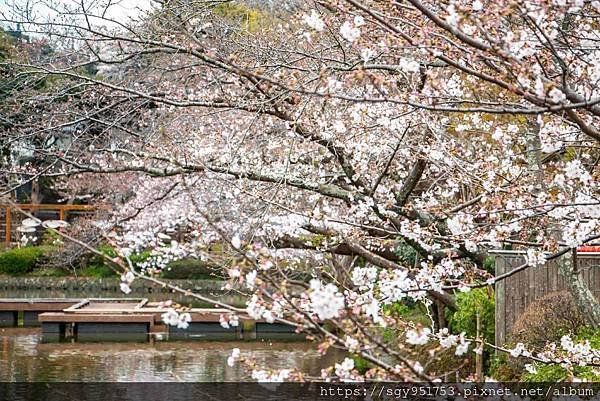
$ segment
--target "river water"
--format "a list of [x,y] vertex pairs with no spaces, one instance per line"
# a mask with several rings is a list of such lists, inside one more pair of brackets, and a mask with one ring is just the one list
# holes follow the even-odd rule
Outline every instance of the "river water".
[[[0,298],[20,298],[24,299],[45,298],[58,298],[56,299],[68,298],[146,298],[150,301],[163,301],[170,300],[191,307],[214,307],[214,305],[179,293],[169,292],[154,292],[150,293],[146,292],[133,290],[130,294],[126,294],[121,291],[94,290],[85,292],[73,290],[43,289],[30,289],[26,290],[4,289],[0,289]],[[217,300],[235,306],[245,306],[245,301],[243,297],[234,293],[213,293],[209,291],[198,291],[197,293],[206,297]]]
[[[315,344],[304,341],[255,340],[251,341],[203,341],[199,340],[181,341],[121,342],[75,342],[43,343],[40,328],[0,328],[0,382],[11,381],[51,381],[66,382],[132,381],[237,382],[251,380],[251,371],[241,364],[229,367],[226,362],[233,348],[239,348],[243,357],[255,360],[259,368],[282,369],[294,366],[310,376],[320,376],[320,370],[339,361],[343,356],[333,351],[324,356],[317,353]],[[81,291],[31,290],[24,291],[0,289],[0,298],[103,298],[127,297],[146,298],[156,301],[170,299],[191,306],[213,306],[198,304],[178,294],[168,293],[133,293],[126,295],[120,292],[106,291],[87,291],[83,297]],[[224,301],[243,305],[243,299],[233,296],[229,299],[221,293],[218,298]]]
[[332,353],[322,356],[317,353],[314,344],[306,342],[234,341],[225,342],[207,341],[158,341],[151,343],[43,343],[40,328],[0,328],[0,382],[11,381],[61,381],[90,382],[109,381],[130,382],[134,381],[235,382],[251,380],[251,371],[241,363],[230,367],[225,363],[233,348],[240,348],[242,357],[254,359],[258,366],[274,369],[282,369],[296,366],[304,372],[314,376],[320,375],[320,369],[337,362],[341,356]]

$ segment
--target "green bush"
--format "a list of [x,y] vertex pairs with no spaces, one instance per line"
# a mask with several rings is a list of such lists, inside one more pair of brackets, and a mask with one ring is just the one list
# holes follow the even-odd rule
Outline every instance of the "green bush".
[[[109,263],[104,256],[94,254],[83,268],[78,271],[78,275],[84,277],[104,278],[117,276],[117,274],[109,265]],[[97,246],[98,251],[111,258],[118,256],[116,252],[112,247],[105,245]]]
[[515,382],[519,381],[522,372],[521,368],[515,366],[515,364],[510,362],[509,359],[508,354],[504,353],[500,353],[497,357],[495,357],[490,361],[488,370],[489,376],[499,381],[504,382]]
[[559,383],[557,382],[571,381],[575,377],[579,379],[585,379],[589,381],[596,382],[600,381],[600,375],[594,373],[592,366],[575,366],[572,374],[565,368],[559,365],[546,365],[535,363],[534,364],[536,371],[535,373],[525,373],[522,377],[522,382],[534,382],[532,383],[548,382]]
[[54,247],[59,246],[63,244],[63,240],[61,236],[55,232],[48,230],[44,233],[41,243],[41,244],[47,246],[52,246]]
[[[457,333],[465,332],[470,337],[475,338],[477,335],[477,317],[479,316],[480,327],[479,334],[486,342],[494,344],[495,340],[495,301],[493,291],[486,287],[473,289],[468,292],[461,292],[456,295],[457,307],[457,311],[453,313],[448,311],[447,318],[452,332]],[[492,352],[489,347],[484,347],[483,358],[485,370],[489,369],[492,356]]]
[[395,252],[399,259],[401,261],[405,264],[412,266],[414,266],[418,260],[419,256],[415,249],[409,245],[401,239],[399,239],[397,249],[396,247]]
[[483,265],[483,269],[489,273],[493,275],[495,275],[495,256],[489,256],[484,260]]
[[161,274],[161,278],[172,279],[217,279],[216,275],[217,269],[209,265],[205,262],[197,259],[183,259],[181,260],[171,262]]
[[[111,262],[104,257],[96,254],[93,254],[86,265],[85,265],[78,271],[78,275],[85,277],[106,278],[117,276],[118,274],[111,266]],[[151,251],[144,251],[142,252],[133,254],[129,256],[129,259],[135,268],[139,264],[148,260],[151,256]],[[106,245],[97,246],[98,251],[110,258],[116,257],[117,253],[113,247]]]
[[383,312],[387,315],[389,315],[403,318],[405,320],[409,320],[427,326],[430,322],[426,309],[422,303],[405,300],[396,302],[383,306]]
[[353,359],[355,368],[359,373],[363,374],[373,367],[373,365],[367,360],[358,355],[357,355],[352,354],[351,357]]
[[[106,258],[99,255],[94,255],[86,266],[79,271],[79,275],[84,277],[107,278],[115,276],[119,274],[110,266],[110,262],[106,260]],[[137,264],[138,264],[147,260],[151,256],[150,251],[145,251],[140,253],[132,254],[129,258],[135,268]],[[117,256],[117,252],[111,246],[103,245],[97,248],[100,252],[109,257],[113,258]]]
[[101,278],[107,278],[114,277],[118,275],[116,271],[112,269],[107,265],[90,265],[78,271],[78,275],[82,277]]
[[451,328],[453,332],[459,333],[464,331],[469,336],[474,338],[477,334],[477,315],[479,315],[480,325],[480,334],[488,343],[494,343],[495,337],[495,302],[493,292],[489,292],[488,288],[477,288],[470,291],[457,294],[456,299],[458,308],[456,312],[449,314],[448,319]]
[[47,251],[47,247],[37,246],[29,246],[31,247],[15,248],[6,251],[0,254],[0,274],[15,275],[22,275],[32,271],[43,256],[45,251]]
[[559,365],[543,365],[539,366],[535,365],[537,372],[535,373],[527,373],[523,375],[522,380],[525,382],[547,382],[556,383],[564,381],[568,379],[569,375],[568,371],[564,368]]
[[575,335],[574,341],[578,342],[588,340],[592,349],[600,349],[600,330],[594,330],[588,327],[582,329],[582,330],[576,337]]
[[[536,362],[532,364],[535,368],[536,372],[532,373],[527,372],[522,375],[522,381],[529,382],[552,382],[571,381],[575,377],[579,379],[585,379],[589,381],[596,382],[600,381],[600,374],[594,371],[593,367],[589,366],[574,366],[572,374],[565,368],[559,365],[547,365]],[[585,329],[578,335],[573,337],[574,343],[582,342],[588,340],[592,349],[600,349],[600,330]]]
[[130,255],[129,258],[133,265],[136,266],[141,263],[147,261],[151,256],[151,252],[149,251],[143,251],[143,252]]
[[[97,248],[101,253],[102,253],[112,258],[117,256],[117,253],[114,248],[108,245],[102,245]],[[102,261],[104,261],[104,258],[101,258]],[[100,258],[100,256],[97,257]]]

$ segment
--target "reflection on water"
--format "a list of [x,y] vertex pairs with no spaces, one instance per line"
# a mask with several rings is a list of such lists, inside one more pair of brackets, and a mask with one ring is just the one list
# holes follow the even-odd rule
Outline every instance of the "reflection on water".
[[[35,289],[20,290],[9,289],[0,289],[0,298],[25,298],[29,299],[34,298],[106,298],[146,298],[152,301],[162,301],[171,300],[184,305],[188,305],[192,307],[213,307],[214,305],[200,301],[180,293],[161,291],[154,289],[154,292],[140,291],[136,291],[126,294],[119,290],[112,291],[108,290],[102,290],[86,291],[84,295],[80,290]],[[200,291],[198,294],[236,306],[246,305],[243,297],[235,293],[226,293],[220,292],[215,294],[209,291]]]
[[340,356],[332,353],[321,357],[314,349],[314,345],[304,342],[263,342],[259,341],[239,342],[180,342],[132,343],[60,343],[42,344],[40,329],[9,328],[0,329],[0,381],[175,381],[205,381],[214,382],[251,380],[251,372],[240,363],[231,368],[225,363],[233,348],[240,348],[243,357],[253,358],[261,368],[280,369],[294,366],[311,375],[320,375],[320,369],[339,361]]

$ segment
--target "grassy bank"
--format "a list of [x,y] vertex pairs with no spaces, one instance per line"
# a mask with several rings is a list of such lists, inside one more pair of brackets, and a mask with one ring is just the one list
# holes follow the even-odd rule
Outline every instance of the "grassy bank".
[[[47,245],[13,248],[0,253],[0,275],[14,277],[72,277],[95,278],[117,278],[120,273],[116,270],[102,257],[95,255],[87,259],[78,266],[56,266],[56,254],[61,251],[58,247]],[[170,263],[163,272],[159,274],[160,278],[166,279],[201,280],[212,280],[217,278],[215,270],[202,261],[194,259],[186,259]],[[149,258],[149,253],[133,254],[130,259],[134,265],[141,264]],[[111,258],[117,255],[111,247],[100,247],[99,250]],[[55,261],[50,262],[51,258]]]

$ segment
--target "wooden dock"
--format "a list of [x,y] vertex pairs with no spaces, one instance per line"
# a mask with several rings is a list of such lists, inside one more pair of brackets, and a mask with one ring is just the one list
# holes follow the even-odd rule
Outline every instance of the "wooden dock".
[[23,326],[28,327],[40,325],[38,318],[39,314],[47,312],[59,312],[73,305],[82,301],[81,299],[53,299],[49,298],[27,299],[0,299],[0,327],[13,327],[18,325],[19,321],[19,315],[22,315]]
[[170,339],[238,340],[247,339],[304,339],[303,335],[296,333],[295,327],[277,323],[271,324],[241,316],[237,327],[223,328],[219,321],[221,314],[227,315],[231,312],[225,309],[195,308],[188,310],[191,316],[189,327],[183,329],[163,324],[162,315],[168,310],[156,302],[150,302],[146,299],[128,298],[116,298],[112,299],[32,299],[28,300],[0,299],[0,324],[7,326],[17,326],[19,313],[23,313],[23,326],[41,325],[44,341],[58,341],[70,338],[80,341],[104,341],[108,340],[131,341],[146,341],[155,334]]

